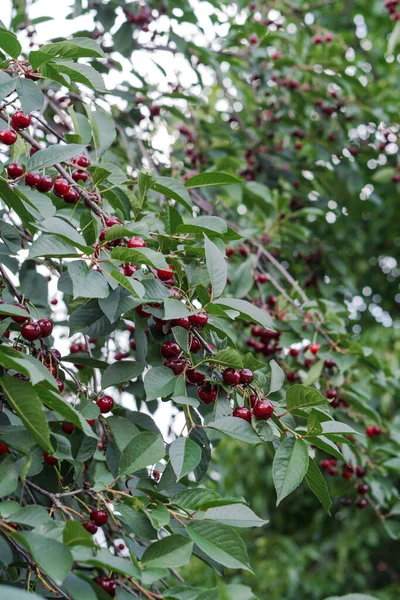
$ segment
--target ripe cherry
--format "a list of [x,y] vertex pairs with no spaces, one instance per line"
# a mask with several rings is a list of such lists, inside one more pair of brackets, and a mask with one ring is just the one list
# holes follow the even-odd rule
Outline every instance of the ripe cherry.
[[172,341],[167,341],[162,344],[161,349],[161,355],[166,359],[180,356],[181,352],[181,349],[177,343]]
[[106,395],[105,395],[100,398],[99,399],[96,403],[99,408],[101,413],[105,414],[109,412],[113,409],[114,405],[114,401],[113,400],[110,396]]
[[90,161],[86,156],[80,155],[76,157],[72,160],[73,164],[74,164],[83,168],[87,168],[90,164]]
[[123,268],[123,272],[124,276],[129,277],[133,275],[138,269],[139,268],[135,265],[129,264],[125,264]]
[[88,426],[93,426],[95,424],[96,420],[97,419],[86,419],[86,422],[90,425]]
[[251,34],[249,38],[249,43],[252,45],[256,45],[258,42],[258,36],[255,34]]
[[208,321],[208,316],[205,312],[203,312],[189,316],[189,322],[191,326],[198,329],[202,329],[203,328],[207,325]]
[[287,373],[286,376],[287,381],[291,382],[295,382],[297,379],[297,373],[293,371]]
[[166,281],[170,280],[173,276],[173,268],[169,265],[168,264],[168,269],[157,269],[156,274],[157,272],[157,277],[162,281]]
[[69,193],[70,189],[70,186],[67,180],[63,178],[60,178],[55,181],[53,189],[55,195],[62,197]]
[[190,346],[189,349],[191,353],[195,353],[199,352],[202,347],[201,343],[197,338],[193,337],[192,337],[190,342]]
[[202,386],[198,388],[197,392],[199,397],[203,402],[207,404],[215,402],[215,401],[217,397],[217,390],[216,386],[212,386],[209,382],[205,382]]
[[145,241],[142,238],[138,237],[132,237],[134,238],[130,238],[127,243],[128,248],[139,248],[146,247],[147,245]]
[[2,455],[8,453],[9,449],[8,445],[0,442],[0,455]]
[[290,348],[290,351],[289,352],[292,357],[297,357],[299,355],[300,351],[298,349],[294,348]]
[[20,303],[17,303],[13,305],[24,310],[28,313],[28,316],[27,317],[19,316],[13,316],[11,317],[14,322],[18,323],[22,323],[26,322],[29,318],[29,312],[26,306]]
[[9,178],[14,179],[21,177],[24,173],[24,167],[19,163],[14,162],[7,166],[7,173],[9,177]]
[[56,383],[59,391],[61,394],[64,390],[64,383],[61,379],[57,378],[56,379]]
[[357,492],[360,494],[364,495],[368,492],[369,488],[369,486],[368,485],[364,483],[360,483],[357,488]]
[[336,364],[334,360],[332,359],[328,359],[324,361],[324,366],[328,369],[334,369],[336,366]]
[[21,335],[28,341],[34,341],[42,337],[42,333],[41,328],[38,322],[31,321],[33,322],[26,323],[21,326]]
[[106,511],[101,509],[97,510],[94,510],[90,512],[90,520],[100,527],[106,523],[107,523],[108,519],[108,515]]
[[93,535],[97,532],[98,528],[96,524],[94,522],[90,521],[83,523],[83,527],[90,533]]
[[115,597],[117,584],[115,580],[114,580],[110,578],[106,577],[104,578],[95,578],[95,582],[111,597]]
[[70,346],[70,353],[75,354],[75,353],[79,353],[81,350],[81,345],[76,343]]
[[251,407],[254,407],[258,400],[258,398],[257,394],[253,393],[249,395],[249,402]]
[[39,191],[43,193],[47,193],[48,192],[52,189],[53,185],[53,181],[52,177],[44,175],[45,176],[41,176],[39,181],[36,186]]
[[367,505],[367,500],[364,498],[360,498],[359,500],[358,498],[355,504],[356,504],[357,508],[362,509],[364,509]]
[[105,223],[107,227],[110,227],[114,225],[120,224],[121,222],[119,218],[115,216],[109,216],[105,218]]
[[135,310],[136,310],[137,314],[143,318],[147,318],[151,317],[151,314],[144,310],[142,304],[138,305],[140,306],[137,306]]
[[314,343],[309,346],[309,348],[310,352],[315,355],[317,354],[321,346],[319,345],[321,344]]
[[30,126],[31,122],[31,118],[30,115],[25,115],[23,111],[19,110],[14,113],[11,118],[11,125],[14,129],[18,130],[22,130],[25,129]]
[[79,200],[79,193],[75,189],[71,187],[70,189],[63,197],[64,202],[71,204],[76,204]]
[[40,174],[37,172],[31,172],[26,174],[25,179],[25,184],[28,186],[33,188],[38,186],[40,182],[41,178]]
[[75,425],[71,423],[62,423],[62,427],[63,431],[69,435],[71,435],[75,428]]
[[190,384],[195,385],[199,385],[203,384],[206,378],[204,374],[199,372],[192,368],[188,368],[186,372],[186,379]]
[[47,452],[44,452],[43,457],[45,462],[50,465],[54,466],[54,465],[58,464],[58,459]]
[[336,390],[332,388],[328,388],[325,393],[325,397],[329,399],[335,399],[337,396],[338,395],[337,390]]
[[235,417],[237,417],[247,421],[250,422],[252,417],[251,411],[249,408],[242,406],[244,407],[238,407],[234,409],[232,415]]
[[176,376],[180,375],[184,370],[186,365],[186,359],[182,357],[183,358],[175,357],[171,357],[173,358],[169,358],[164,362],[164,366],[165,366],[171,369]]
[[255,403],[253,410],[253,414],[257,419],[267,420],[271,418],[273,414],[274,410],[272,403],[268,400],[261,400]]
[[365,468],[361,466],[357,466],[356,469],[356,474],[358,478],[363,478],[366,474],[366,470]]
[[17,139],[17,135],[14,131],[10,130],[0,130],[0,142],[8,146],[9,146],[13,145],[16,141]]
[[254,380],[254,376],[253,372],[249,369],[244,368],[239,371],[240,379],[240,383],[244,385],[249,385]]
[[40,327],[41,331],[41,337],[46,337],[50,336],[53,330],[53,323],[50,319],[44,318],[40,319],[39,319],[38,323]]
[[183,317],[181,318],[175,319],[171,321],[171,326],[174,327],[181,327],[187,330],[191,329],[190,328],[190,322],[188,317]]
[[235,386],[239,384],[240,382],[240,375],[239,371],[236,370],[231,368],[228,368],[223,371],[222,376],[223,380],[225,384],[231,386]]
[[74,169],[71,175],[72,179],[76,182],[83,181],[81,182],[86,182],[89,178],[89,173],[85,171],[83,171],[79,169]]

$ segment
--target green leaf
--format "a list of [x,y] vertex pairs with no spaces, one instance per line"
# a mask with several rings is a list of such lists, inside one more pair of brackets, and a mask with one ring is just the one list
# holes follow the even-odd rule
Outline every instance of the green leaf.
[[329,438],[329,436],[341,434],[350,435],[364,435],[364,433],[357,431],[348,425],[337,421],[328,421],[321,423],[324,436]]
[[2,593],[5,599],[10,600],[43,600],[43,596],[39,596],[32,592],[27,592],[23,589],[12,586],[2,585]]
[[112,416],[107,419],[107,425],[110,427],[114,437],[115,442],[120,450],[122,452],[135,436],[139,435],[139,429],[132,423],[126,419],[122,417]]
[[[97,436],[80,412],[79,412],[70,404],[65,401],[59,394],[40,386],[37,390],[40,400],[47,406],[58,413],[70,422],[77,426],[86,436],[97,439]],[[96,406],[94,409],[98,415]]]
[[150,432],[143,432],[135,436],[131,442],[126,447],[122,453],[119,464],[119,473],[122,475],[129,475],[134,472],[153,464],[160,460],[164,457],[165,451],[164,442],[160,436]]
[[61,72],[67,75],[72,81],[81,83],[95,90],[102,92],[107,92],[102,75],[95,69],[89,65],[70,61],[58,61],[56,67],[57,71]]
[[118,269],[112,269],[109,271],[103,271],[105,277],[108,277],[130,292],[133,297],[138,297],[142,298],[145,293],[145,288],[140,282],[130,279],[122,274]]
[[211,521],[205,520],[200,521],[191,521],[186,529],[189,536],[202,551],[213,560],[222,565],[229,568],[251,570],[249,563],[245,545],[241,537],[232,527]]
[[309,458],[309,463],[307,472],[305,476],[305,480],[310,488],[319,500],[326,511],[330,516],[330,507],[332,503],[327,485],[325,479],[317,465],[313,459]]
[[161,366],[163,367],[154,367],[147,372],[144,378],[144,385],[147,402],[159,398],[164,398],[170,395],[175,390],[175,386],[176,377],[170,368]]
[[363,594],[353,593],[355,594],[348,594],[344,596],[336,596],[327,598],[324,600],[380,600],[376,597],[373,597],[369,595]]
[[287,391],[286,398],[286,404],[289,411],[306,407],[317,406],[327,404],[328,400],[314,388],[308,388],[300,384],[291,386]]
[[227,264],[224,256],[216,245],[204,234],[205,242],[205,250],[207,270],[208,270],[211,280],[213,297],[218,298],[222,293],[226,285],[227,279]]
[[221,172],[205,172],[194,176],[188,179],[185,183],[185,188],[193,188],[211,186],[221,186],[234,184],[241,183],[240,179],[230,174]]
[[22,109],[27,115],[33,111],[42,109],[44,102],[44,95],[36,82],[22,77],[17,80],[16,87],[16,91],[18,94],[21,104]]
[[29,54],[29,61],[33,69],[36,69],[42,65],[51,61],[56,58],[70,59],[68,58],[76,59],[86,57],[106,58],[99,45],[95,41],[88,37],[76,37],[71,40],[64,40],[59,42],[43,45],[39,50],[31,51]]
[[15,34],[7,30],[1,26],[0,31],[0,48],[13,58],[17,60],[22,51],[22,47],[17,38]]
[[63,544],[47,536],[40,535],[31,531],[25,531],[15,534],[15,539],[26,547],[32,556],[33,559],[43,570],[57,585],[61,585],[72,568],[73,560],[71,553]]
[[164,256],[161,252],[157,252],[149,248],[138,248],[134,249],[119,247],[112,249],[111,258],[113,259],[138,265],[144,264],[152,266],[158,269],[168,269],[168,266]]
[[202,455],[200,446],[196,443],[187,437],[180,437],[171,444],[169,451],[170,462],[178,480],[187,475],[195,469],[199,463]]
[[53,388],[58,388],[55,380],[46,367],[34,357],[28,354],[23,354],[11,347],[1,346],[0,349],[0,365],[5,366],[3,367],[14,369],[29,377],[29,378],[33,386],[40,382],[45,381]]
[[98,549],[95,556],[93,556],[93,551],[88,548],[77,548],[72,550],[72,554],[74,558],[74,561],[85,563],[94,566],[109,570],[125,575],[136,578],[140,577],[139,569],[128,559],[121,558],[114,555],[106,549]]
[[47,451],[52,454],[54,451],[50,439],[50,430],[38,396],[32,385],[9,375],[4,375],[0,380],[0,384],[3,388],[13,409],[14,409],[31,435],[43,450]]
[[207,502],[220,499],[220,496],[213,490],[202,488],[194,488],[192,489],[187,489],[180,492],[175,496],[173,503],[174,504],[180,507],[192,510],[198,510],[203,505]]
[[200,216],[192,219],[187,219],[185,223],[178,225],[177,229],[177,233],[192,233],[200,235],[206,234],[211,237],[217,235],[217,237],[227,232],[227,227],[226,222],[222,218],[215,216]]
[[244,300],[231,298],[222,298],[213,301],[213,304],[237,311],[242,319],[246,320],[250,320],[261,325],[266,329],[271,331],[275,331],[272,324],[272,320],[269,314],[265,311],[260,309],[249,302]]
[[270,389],[270,394],[280,390],[283,384],[285,379],[285,375],[282,369],[275,360],[271,360],[270,363],[271,374]]
[[168,297],[164,301],[164,309],[165,315],[164,313],[165,320],[170,320],[183,317],[190,316],[192,313],[187,307],[184,303],[176,298]]
[[36,505],[31,505],[29,506],[25,506],[19,509],[17,512],[13,513],[13,522],[26,527],[30,527],[34,528],[49,522],[52,523],[54,522],[49,515],[48,511],[42,506]]
[[94,546],[93,537],[79,522],[72,520],[67,521],[63,530],[63,542],[65,546],[77,546],[77,545],[90,547]]
[[75,257],[80,255],[75,246],[54,235],[48,234],[42,234],[32,244],[29,251],[29,259],[40,257],[49,257],[53,258],[62,257]]
[[306,443],[303,440],[290,437],[284,440],[279,447],[275,455],[273,463],[273,479],[277,495],[277,505],[301,483],[307,473],[309,461],[308,451]]
[[221,350],[220,350],[213,356],[208,358],[209,362],[214,362],[221,365],[237,369],[243,368],[243,363],[241,355],[239,352],[231,348],[226,348]]
[[303,382],[303,385],[308,386],[310,386],[316,382],[319,378],[321,374],[324,365],[324,361],[325,360],[321,359],[312,365],[308,372],[306,377]]
[[172,178],[161,176],[152,176],[151,189],[152,189],[166,196],[175,200],[180,204],[184,206],[187,210],[192,211],[192,202],[189,193],[183,184]]
[[245,528],[250,527],[260,527],[264,525],[268,522],[260,518],[247,506],[243,504],[235,503],[237,504],[227,504],[223,506],[218,506],[209,508],[201,515],[205,519],[218,521],[223,524],[235,527],[241,527]]
[[[5,304],[1,304],[1,314],[3,315],[18,316],[23,316],[27,317],[29,313],[23,309],[19,307],[10,304],[4,303]],[[19,355],[20,357],[20,353],[18,353]]]
[[86,148],[86,146],[82,144],[70,144],[66,145],[58,144],[54,144],[42,150],[40,150],[31,156],[26,167],[26,171],[36,171],[70,159],[82,153]]
[[103,389],[125,382],[127,382],[139,376],[143,372],[144,366],[142,363],[130,360],[118,361],[108,366],[103,375],[101,385]]
[[68,272],[72,281],[73,287],[73,295],[74,299],[79,297],[86,298],[104,298],[109,297],[110,289],[103,274],[98,271],[89,270],[89,268],[85,261],[81,260],[70,262],[68,266]]
[[101,109],[98,108],[94,111],[87,107],[87,113],[89,121],[93,129],[93,137],[96,149],[96,153],[98,157],[102,156],[107,149],[111,146],[116,136],[116,131],[113,120],[110,115]]
[[250,423],[242,419],[235,417],[224,417],[211,422],[207,426],[208,428],[215,429],[235,439],[251,444],[257,444],[262,443],[262,441],[254,430]]
[[388,41],[387,53],[389,56],[393,55],[396,47],[399,44],[400,40],[400,24],[398,20],[395,25],[393,30],[390,35]]
[[154,542],[148,547],[143,555],[142,560],[148,567],[155,568],[159,567],[166,568],[175,568],[180,567],[188,563],[190,559],[193,547],[193,542],[186,537],[178,534],[173,534],[158,541]]
[[0,497],[5,497],[11,495],[15,491],[18,486],[18,473],[16,469],[11,456],[7,456],[0,464]]
[[17,83],[18,79],[12,78],[9,74],[4,72],[5,71],[0,71],[0,102],[7,96],[14,91]]
[[56,217],[52,217],[41,221],[38,225],[39,228],[44,231],[62,237],[68,242],[70,242],[85,252],[90,254],[93,250],[87,246],[84,238],[77,230],[64,219]]

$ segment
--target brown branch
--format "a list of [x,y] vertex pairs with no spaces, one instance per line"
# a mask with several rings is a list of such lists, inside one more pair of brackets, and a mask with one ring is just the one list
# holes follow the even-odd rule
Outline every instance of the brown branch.
[[8,276],[3,266],[1,264],[0,267],[0,272],[5,282],[7,282],[13,293],[20,303],[22,299],[22,295],[20,294],[15,286],[11,280]]

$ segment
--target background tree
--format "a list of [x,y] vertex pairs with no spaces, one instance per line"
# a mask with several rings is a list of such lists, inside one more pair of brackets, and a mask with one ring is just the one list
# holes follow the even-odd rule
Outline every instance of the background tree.
[[[138,598],[247,600],[259,598],[332,600],[342,593],[350,600],[394,599],[398,593],[399,429],[395,398],[398,391],[398,265],[394,249],[400,245],[396,219],[398,115],[392,92],[397,89],[398,2],[289,2],[265,3],[77,2],[71,10],[71,19],[88,14],[95,27],[42,45],[36,31],[47,17],[32,18],[30,3],[14,1],[12,25],[0,28],[1,258],[1,295],[0,532],[1,585],[8,600],[30,597],[83,599]],[[157,76],[143,74],[142,62],[155,67]]]

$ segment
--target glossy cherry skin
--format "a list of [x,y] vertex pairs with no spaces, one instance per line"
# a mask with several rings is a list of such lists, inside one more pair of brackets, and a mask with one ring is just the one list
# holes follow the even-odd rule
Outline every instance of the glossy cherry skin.
[[25,115],[23,111],[19,110],[14,113],[11,118],[11,124],[13,128],[17,130],[21,130],[25,129],[30,126],[31,122],[31,118],[30,115]]
[[239,371],[240,379],[240,383],[244,385],[246,385],[250,384],[254,380],[254,376],[253,372],[249,369],[244,368]]
[[196,353],[200,351],[202,347],[201,342],[194,337],[192,337],[190,342],[190,346],[189,349],[191,353]]
[[108,515],[106,511],[101,509],[97,510],[94,510],[90,512],[90,520],[100,527],[107,523],[108,521]]
[[78,155],[80,156],[75,157],[72,162],[74,164],[83,168],[87,168],[90,164],[90,160],[86,157],[82,155]]
[[40,174],[37,172],[30,172],[25,175],[25,184],[30,187],[34,188],[38,186],[40,182],[41,178]]
[[26,323],[21,326],[21,335],[28,341],[34,341],[42,337],[42,332],[39,323],[32,321],[33,322]]
[[96,420],[97,419],[86,419],[86,422],[90,425],[88,426],[93,426],[95,424]]
[[206,378],[204,374],[199,372],[192,368],[188,368],[186,372],[186,379],[190,384],[194,385],[198,385],[203,384]]
[[63,178],[58,178],[54,183],[53,191],[56,196],[63,197],[70,192],[70,186],[67,180]]
[[297,357],[300,353],[300,351],[299,350],[295,348],[291,348],[289,351],[290,355],[293,357]]
[[39,319],[38,323],[40,327],[41,331],[41,337],[46,337],[50,336],[53,330],[53,323],[50,319],[44,318],[40,319]]
[[313,343],[315,344],[311,344],[309,348],[310,352],[315,355],[317,354],[321,346],[319,345],[321,344]]
[[16,142],[17,138],[17,133],[16,135],[15,131],[9,130],[0,130],[0,142],[8,146],[12,145]]
[[168,359],[169,358],[179,357],[181,353],[181,349],[177,343],[172,341],[167,341],[162,344],[161,349],[161,354],[164,358]]
[[200,329],[204,328],[207,325],[208,321],[208,316],[206,313],[202,312],[201,313],[195,314],[190,316],[189,319],[190,325],[195,328]]
[[103,578],[96,578],[95,580],[98,585],[111,597],[115,597],[116,593],[116,589],[117,585],[115,580],[114,580],[107,577]]
[[71,435],[75,428],[75,425],[71,423],[63,423],[62,426],[63,431],[69,435]]
[[188,330],[190,329],[190,323],[188,317],[185,317],[181,318],[175,319],[171,321],[171,325],[172,327],[176,327],[178,326]]
[[105,414],[109,412],[113,409],[114,405],[114,401],[113,400],[110,396],[106,395],[100,398],[96,403],[99,408],[101,413]]
[[52,191],[51,190],[53,186],[53,181],[52,177],[44,175],[40,177],[40,180],[36,186],[39,192],[46,193],[50,191]]
[[0,442],[0,455],[8,453],[9,449],[8,445]]
[[71,175],[72,179],[76,182],[83,181],[81,182],[86,182],[89,178],[89,173],[85,171],[83,171],[79,169],[75,169],[72,173]]
[[209,382],[205,382],[202,386],[198,388],[197,392],[199,397],[203,402],[207,404],[215,402],[215,401],[217,397],[217,389],[214,385],[213,387]]
[[24,173],[24,167],[19,163],[14,162],[9,165],[8,164],[7,171],[8,177],[12,179],[15,179],[22,176]]
[[58,464],[58,459],[47,452],[44,452],[43,457],[45,462],[50,465],[53,466],[57,464]]
[[172,267],[168,264],[168,269],[157,269],[156,274],[157,272],[157,277],[162,281],[166,281],[170,280],[173,276],[173,271]]
[[364,509],[367,505],[367,500],[364,498],[359,498],[361,499],[357,499],[356,504],[355,502],[357,508],[362,509]]
[[253,408],[253,414],[257,419],[267,420],[271,418],[273,414],[274,410],[272,403],[268,400],[261,400],[257,402]]
[[94,522],[90,521],[83,523],[83,527],[90,533],[93,535],[97,532],[98,528],[96,524]]
[[163,365],[171,369],[176,376],[180,375],[184,371],[186,364],[186,359],[182,357],[182,358],[177,357],[173,357],[171,358],[167,358]]
[[57,378],[56,379],[56,383],[59,391],[61,394],[64,390],[64,383],[61,379]]
[[148,318],[152,315],[143,309],[143,305],[142,304],[138,306],[137,306],[135,310],[136,310],[137,314],[143,318]]
[[364,495],[368,492],[369,488],[369,486],[368,485],[364,483],[360,483],[357,488],[357,492],[360,494]]
[[115,216],[109,216],[105,218],[105,223],[107,227],[110,227],[114,225],[120,224],[121,222],[119,218]]
[[79,200],[79,193],[75,189],[71,187],[70,189],[63,197],[64,202],[68,203],[69,204],[77,204]]
[[222,376],[223,380],[226,385],[235,386],[239,384],[240,382],[240,375],[239,371],[236,370],[231,368],[228,368],[223,371]]
[[24,310],[27,312],[27,317],[19,316],[13,316],[11,317],[14,322],[18,323],[22,323],[26,322],[29,318],[29,312],[26,306],[20,303],[16,303],[13,305]]
[[249,422],[251,422],[252,414],[250,409],[246,407],[242,406],[244,407],[238,407],[234,409],[232,414],[235,418],[236,417],[240,418]]
[[139,248],[146,247],[147,245],[145,241],[142,238],[138,237],[132,237],[134,238],[130,238],[127,243],[128,248]]

